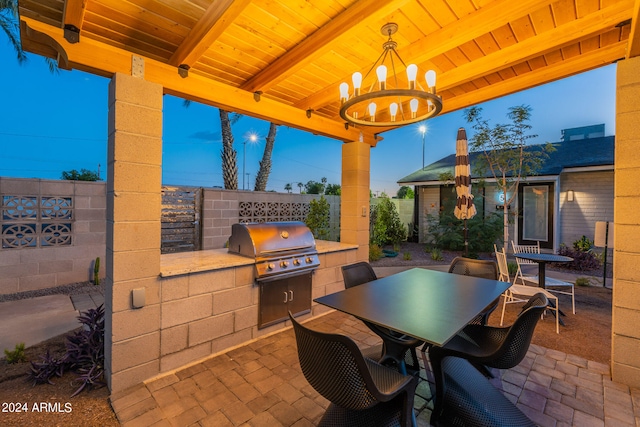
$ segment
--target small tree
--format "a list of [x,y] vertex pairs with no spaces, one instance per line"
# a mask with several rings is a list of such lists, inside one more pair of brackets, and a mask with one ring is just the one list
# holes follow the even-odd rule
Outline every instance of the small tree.
[[386,244],[397,244],[406,239],[406,228],[400,219],[394,203],[386,196],[380,197],[380,201],[373,209],[370,218],[371,223],[370,232],[370,241],[378,246],[382,246]]
[[[308,194],[323,194],[324,192],[324,185],[323,183],[310,180],[305,185],[305,192]],[[326,181],[326,178],[322,178],[325,179]]]
[[329,184],[326,186],[325,193],[327,195],[335,195],[340,196],[341,194],[341,186],[338,184]]
[[475,107],[465,110],[465,117],[468,123],[473,123],[473,128],[476,132],[470,141],[470,150],[480,152],[473,167],[479,175],[484,175],[489,171],[494,178],[499,191],[503,197],[503,235],[505,248],[509,240],[508,225],[508,206],[515,198],[520,181],[525,180],[527,176],[535,175],[553,148],[549,143],[543,146],[526,146],[527,141],[537,135],[527,133],[531,128],[529,121],[531,117],[531,107],[523,105],[509,108],[507,117],[511,120],[511,124],[497,124],[492,128],[488,121],[481,116],[482,108]]
[[401,186],[397,193],[397,197],[400,199],[414,199],[415,195],[414,196],[414,191],[411,187],[407,186]]
[[291,183],[287,183],[286,185],[285,183],[284,189],[289,193],[291,193],[292,189],[292,187]]
[[97,172],[92,171],[82,168],[79,173],[77,170],[73,169],[69,171],[63,171],[61,174],[61,179],[65,180],[86,181],[99,181],[100,178]]
[[313,234],[316,239],[320,239],[327,240],[330,234],[330,205],[323,195],[318,200],[314,199],[310,201],[310,210],[305,222]]
[[301,182],[298,182],[297,185],[299,187],[299,191],[301,195],[302,193],[302,189],[304,186],[305,185]]

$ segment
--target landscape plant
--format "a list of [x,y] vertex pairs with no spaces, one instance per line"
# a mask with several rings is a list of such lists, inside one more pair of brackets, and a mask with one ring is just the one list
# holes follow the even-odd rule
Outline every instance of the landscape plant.
[[100,282],[99,276],[100,264],[100,257],[97,257],[94,263],[94,267],[93,271],[94,275],[93,281],[95,286],[99,286]]
[[375,244],[370,244],[369,247],[369,261],[372,262],[377,260],[383,257],[383,253],[381,247]]
[[330,236],[330,205],[323,195],[318,199],[312,199],[310,202],[310,209],[305,221],[306,224],[313,234],[316,239],[327,240]]
[[601,264],[600,256],[594,252],[592,247],[593,242],[585,236],[583,236],[574,242],[570,248],[563,244],[561,244],[557,254],[573,258],[573,261],[565,263],[559,263],[558,266],[565,268],[578,271],[586,271],[598,269]]
[[379,202],[372,209],[370,217],[370,242],[382,247],[389,244],[393,245],[398,244],[406,239],[406,230],[404,225],[401,221],[395,205],[387,196],[379,198]]
[[75,372],[77,376],[74,381],[81,386],[73,393],[72,398],[86,388],[105,386],[104,377],[104,308],[102,304],[99,307],[82,312],[78,318],[82,326],[79,330],[66,336],[66,353],[60,358],[51,355],[49,351],[42,357],[40,362],[31,362],[31,369],[28,377],[35,384],[54,383],[50,380],[55,376],[60,377],[67,371]]
[[4,349],[5,357],[6,362],[10,364],[20,363],[26,361],[25,350],[25,344],[26,343],[22,342],[17,344],[13,350]]

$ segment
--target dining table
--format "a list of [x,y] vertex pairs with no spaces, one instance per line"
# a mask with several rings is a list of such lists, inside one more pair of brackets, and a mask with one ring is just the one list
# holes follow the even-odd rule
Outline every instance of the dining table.
[[496,299],[509,287],[511,283],[420,268],[413,268],[404,271],[314,299],[318,303],[354,316],[358,318],[438,346],[442,346],[463,328],[478,314]]
[[515,257],[535,262],[538,264],[538,286],[543,289],[546,288],[546,263],[553,262],[551,263],[560,262],[569,262],[573,261],[573,258],[566,256],[557,254],[541,253],[514,253]]

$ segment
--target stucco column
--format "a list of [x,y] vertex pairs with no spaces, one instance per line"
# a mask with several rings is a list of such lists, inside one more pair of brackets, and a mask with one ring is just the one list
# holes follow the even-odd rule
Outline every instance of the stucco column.
[[[105,348],[105,365],[108,383],[112,392],[119,391],[160,373],[160,311],[159,284],[161,233],[160,217],[161,213],[162,99],[163,90],[161,86],[130,75],[115,74],[109,85],[108,143],[107,220],[105,309],[106,315]],[[141,308],[132,308],[132,290],[141,290],[145,297],[145,305]]]
[[357,261],[368,261],[369,255],[369,225],[370,181],[370,154],[371,146],[363,142],[349,142],[342,145],[342,171],[340,236],[341,242],[360,245],[357,251]]
[[637,325],[640,324],[640,240],[640,187],[639,183],[640,171],[640,126],[640,56],[632,59],[617,62],[616,122],[614,206],[613,311],[612,338],[612,376],[614,381],[624,383],[633,387],[640,387],[640,330]]

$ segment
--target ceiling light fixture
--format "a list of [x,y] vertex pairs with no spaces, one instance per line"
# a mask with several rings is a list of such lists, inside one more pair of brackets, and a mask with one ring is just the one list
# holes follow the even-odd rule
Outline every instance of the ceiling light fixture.
[[[396,51],[397,43],[391,39],[398,29],[398,25],[394,23],[387,23],[381,29],[381,33],[388,36],[388,40],[383,44],[383,51],[364,78],[360,72],[355,72],[352,77],[353,85],[353,94],[349,96],[349,83],[340,84],[340,98],[341,102],[340,115],[346,121],[354,125],[386,127],[391,126],[401,126],[432,118],[442,111],[442,98],[436,94],[436,73],[432,69],[425,73],[426,91],[417,80],[418,67],[414,64],[406,65]],[[396,72],[396,61],[405,67],[407,75],[407,89],[401,89],[398,83],[398,76]],[[368,93],[361,93],[362,83],[367,81],[369,76],[375,68],[377,78],[372,81]],[[387,75],[389,68],[385,63],[390,63],[391,78],[394,88],[387,84]]]

